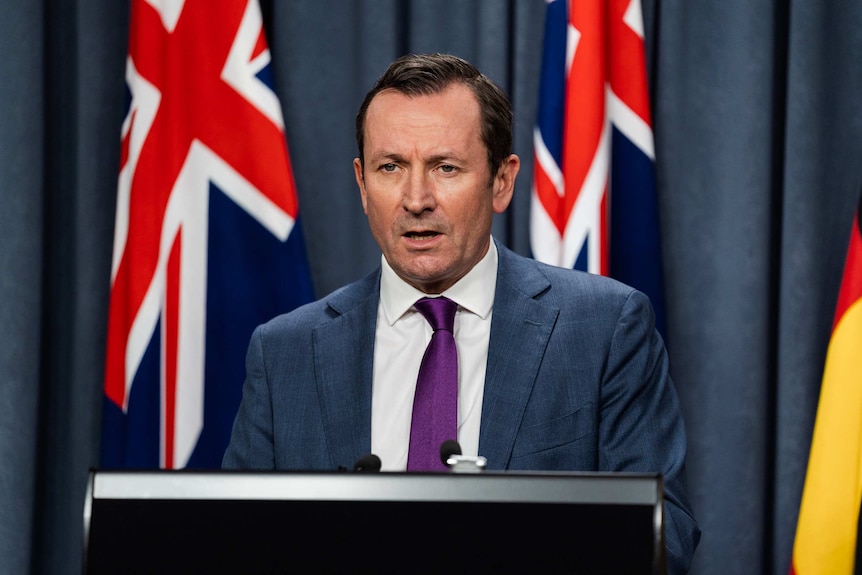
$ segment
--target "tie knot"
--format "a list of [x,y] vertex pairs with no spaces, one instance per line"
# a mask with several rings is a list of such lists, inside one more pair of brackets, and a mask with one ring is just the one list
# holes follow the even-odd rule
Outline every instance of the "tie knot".
[[454,320],[457,304],[453,301],[445,297],[438,297],[436,298],[423,298],[417,301],[414,305],[417,310],[424,316],[431,326],[434,331],[441,329],[450,332],[454,332]]

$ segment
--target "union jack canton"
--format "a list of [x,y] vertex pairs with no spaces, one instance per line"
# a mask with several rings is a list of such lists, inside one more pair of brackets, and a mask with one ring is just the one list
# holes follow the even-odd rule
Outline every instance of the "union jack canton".
[[645,61],[643,17],[639,0],[554,0],[547,4],[537,124],[534,131],[534,174],[530,228],[533,257],[546,263],[611,276],[645,292],[653,302],[660,331],[663,331],[664,302],[655,181],[654,150]]

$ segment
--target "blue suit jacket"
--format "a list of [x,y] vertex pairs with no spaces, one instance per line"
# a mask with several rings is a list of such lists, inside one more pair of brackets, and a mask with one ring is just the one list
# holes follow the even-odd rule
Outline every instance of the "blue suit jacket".
[[[700,533],[687,504],[684,481],[686,439],[676,394],[669,375],[666,349],[654,326],[653,310],[646,295],[608,278],[540,264],[498,245],[499,263],[480,429],[479,454],[487,458],[489,470],[543,470],[661,472],[664,478],[666,543],[669,573],[686,572]],[[328,470],[352,466],[357,459],[370,451],[372,364],[380,278],[379,269],[367,277],[257,328],[249,345],[243,397],[223,464],[224,468]]]

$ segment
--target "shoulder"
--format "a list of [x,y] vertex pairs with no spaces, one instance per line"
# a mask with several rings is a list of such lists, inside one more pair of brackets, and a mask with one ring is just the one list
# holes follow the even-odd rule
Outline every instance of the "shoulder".
[[575,304],[579,307],[599,305],[605,307],[614,302],[620,306],[631,300],[639,301],[647,297],[632,287],[611,278],[576,270],[549,265],[524,256],[519,255],[498,244],[499,261],[498,278],[529,296],[546,304],[565,308]]
[[375,305],[379,297],[379,279],[380,273],[379,268],[361,279],[346,285],[319,299],[301,306],[289,312],[277,316],[257,328],[262,335],[269,336],[286,333],[306,332],[352,310],[357,307],[367,305]]

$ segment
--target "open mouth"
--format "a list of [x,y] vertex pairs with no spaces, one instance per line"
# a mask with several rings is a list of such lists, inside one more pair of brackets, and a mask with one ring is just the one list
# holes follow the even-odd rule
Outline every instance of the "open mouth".
[[413,231],[405,233],[405,237],[409,239],[419,241],[428,240],[440,235],[438,232],[428,231]]

